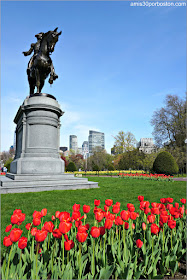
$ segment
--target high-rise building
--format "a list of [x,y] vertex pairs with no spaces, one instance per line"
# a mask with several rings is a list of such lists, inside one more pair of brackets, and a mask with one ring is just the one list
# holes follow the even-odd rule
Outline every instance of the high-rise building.
[[83,158],[86,159],[88,157],[89,153],[88,141],[84,141],[82,145],[82,150]]
[[105,149],[105,140],[104,133],[91,130],[89,130],[88,142],[89,144],[89,154],[92,154],[93,150],[97,147],[102,147],[100,148]]
[[157,149],[153,142],[153,139],[151,138],[142,138],[141,137],[140,142],[138,142],[137,146],[139,149],[139,151],[141,151],[145,153],[149,154],[153,152],[156,152]]
[[69,142],[69,149],[74,151],[76,154],[78,149],[77,136],[76,135],[70,135]]

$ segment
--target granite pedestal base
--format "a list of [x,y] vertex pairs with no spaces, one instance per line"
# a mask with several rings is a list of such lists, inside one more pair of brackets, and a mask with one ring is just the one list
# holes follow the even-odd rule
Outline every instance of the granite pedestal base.
[[16,129],[16,151],[15,158],[10,166],[10,173],[6,173],[6,177],[1,176],[0,181],[1,193],[11,193],[34,192],[53,190],[64,190],[90,188],[98,187],[98,183],[91,182],[84,178],[75,178],[73,174],[64,174],[64,162],[60,157],[59,153],[60,135],[60,118],[63,114],[59,104],[54,97],[46,94],[37,94],[25,99],[22,105],[19,109],[14,120],[17,126]]
[[77,178],[72,174],[68,174],[44,175],[41,174],[33,175],[28,174],[20,175],[10,173],[9,172],[5,178],[5,176],[1,176],[0,184],[1,186],[1,194],[14,193],[37,192],[45,191],[60,190],[74,190],[81,189],[98,188],[98,183],[96,182],[91,182],[86,179],[88,178]]

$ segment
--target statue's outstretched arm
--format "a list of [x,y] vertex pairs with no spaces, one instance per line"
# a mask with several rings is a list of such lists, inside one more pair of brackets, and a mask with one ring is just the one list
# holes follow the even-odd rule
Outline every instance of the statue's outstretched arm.
[[31,44],[31,46],[29,50],[30,51],[24,52],[23,51],[24,56],[27,56],[31,54],[34,49],[34,45],[36,44]]

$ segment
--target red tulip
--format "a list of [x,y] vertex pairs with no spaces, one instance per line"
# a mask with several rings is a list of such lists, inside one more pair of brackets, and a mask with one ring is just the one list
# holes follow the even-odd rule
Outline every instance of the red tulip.
[[156,208],[151,208],[151,212],[152,214],[156,214],[159,215],[160,211],[159,213],[159,208],[158,208],[154,207]]
[[12,243],[10,239],[10,234],[7,238],[7,236],[4,237],[3,244],[4,246],[8,247],[12,245]]
[[179,207],[179,203],[175,203],[175,208],[178,209]]
[[116,206],[120,207],[121,203],[120,202],[116,202]]
[[184,198],[180,199],[181,203],[186,204],[186,200],[187,199]]
[[157,203],[156,202],[152,202],[151,205],[154,209],[155,208],[157,207]]
[[18,214],[13,214],[11,217],[11,223],[13,224],[17,224],[19,222],[19,218]]
[[135,229],[135,224],[133,222],[132,227],[132,229]]
[[105,200],[105,202],[106,206],[110,207],[113,203],[113,200],[112,199],[109,199]]
[[147,207],[144,209],[144,213],[147,215],[150,211],[151,213],[151,209]]
[[80,220],[76,221],[75,222],[75,226],[78,227],[82,225],[82,221]]
[[25,220],[25,216],[27,216],[23,213],[21,213],[17,216],[19,216],[19,224],[20,224]]
[[88,236],[89,235],[85,232],[78,232],[76,236],[76,239],[80,242],[82,243],[85,242]]
[[96,212],[95,215],[95,219],[99,222],[101,222],[104,216],[103,212]]
[[106,205],[104,205],[104,210],[107,212],[109,212],[109,207]]
[[157,235],[159,231],[159,227],[155,224],[151,224],[151,233],[155,234],[156,235]]
[[74,212],[78,212],[80,209],[80,204],[74,204],[73,207],[72,207]]
[[184,209],[185,211],[184,206],[184,204],[182,208],[181,206],[179,209],[179,213],[183,215],[184,213]]
[[120,214],[122,219],[126,221],[128,221],[130,217],[130,212],[128,211],[123,210],[123,212],[122,210]]
[[37,230],[36,234],[35,235],[35,240],[38,242],[42,242],[46,239],[48,232],[44,230]]
[[113,205],[113,207],[112,212],[116,214],[119,213],[120,209],[121,208],[117,205]]
[[28,230],[30,229],[32,224],[31,223],[27,223],[29,224],[26,224],[25,228]]
[[142,225],[142,229],[145,231],[146,229],[146,225],[143,221]]
[[144,196],[138,196],[138,199],[141,203],[144,199]]
[[45,208],[41,210],[41,213],[42,217],[47,215],[47,209]]
[[99,228],[100,230],[100,234],[102,237],[105,233],[105,227],[101,227]]
[[18,246],[20,249],[24,249],[27,245],[27,238],[25,237],[21,237],[18,242]]
[[88,205],[83,205],[83,212],[85,213],[89,213],[90,211],[90,206]]
[[52,215],[51,220],[54,221],[56,220],[54,219],[56,219],[54,215]]
[[133,206],[132,206],[127,209],[131,212],[134,212],[135,211],[135,207]]
[[169,220],[168,223],[169,228],[172,229],[176,227],[176,221],[174,220]]
[[13,214],[18,214],[22,213],[22,210],[20,209],[15,209],[13,212]]
[[164,215],[160,215],[160,220],[162,224],[167,223],[168,219],[168,216]]
[[74,247],[74,243],[73,240],[67,240],[69,241],[65,241],[64,244],[65,250],[68,251]]
[[173,198],[166,198],[166,201],[169,203],[173,203]]
[[149,223],[154,223],[155,219],[155,215],[152,214],[148,216],[147,219]]
[[9,232],[12,228],[12,225],[8,225],[5,230],[5,232]]
[[65,221],[70,221],[70,213],[65,211],[64,212],[60,212],[58,215],[58,217],[60,221],[60,222]]
[[33,219],[37,218],[40,219],[42,218],[41,212],[35,210],[33,213]]
[[81,213],[78,211],[75,212],[75,210],[72,214],[72,219],[75,220],[76,220],[81,217]]
[[34,236],[35,236],[38,229],[36,228],[32,228],[31,231],[31,235]]
[[72,224],[68,222],[61,222],[59,225],[59,230],[64,234],[68,232],[69,232],[70,228],[71,230]]
[[95,206],[99,206],[100,204],[100,200],[96,200],[95,198],[94,203]]
[[117,216],[115,220],[115,224],[118,225],[122,225],[123,223],[123,221],[121,217],[119,216]]
[[41,224],[41,219],[39,218],[34,218],[33,221],[33,225],[36,226],[37,226]]
[[129,223],[128,222],[124,222],[124,227],[127,231],[129,228]]
[[131,203],[127,203],[127,208],[133,207],[135,206]]
[[60,237],[61,239],[62,234],[60,230],[58,228],[54,230],[53,231],[52,233],[54,237],[59,239]]
[[10,238],[11,242],[17,242],[21,236],[21,235],[23,231],[22,230],[18,228],[16,228],[12,229],[12,231],[10,233]]
[[139,238],[136,242],[137,247],[140,248],[143,246],[143,243]]
[[81,224],[78,228],[78,232],[87,232],[88,228],[89,229],[87,225],[83,226]]
[[93,238],[96,238],[100,236],[100,229],[97,227],[93,226],[91,229],[90,233]]
[[116,217],[115,218],[115,214],[107,213],[109,214],[105,217],[112,220],[113,221],[114,221]]
[[135,212],[130,212],[130,219],[135,220],[137,217],[137,213]]
[[166,202],[166,198],[161,198],[160,201],[161,203],[165,204]]
[[52,232],[54,228],[54,224],[50,221],[49,222],[45,222],[44,225],[44,229],[49,232]]
[[112,227],[113,223],[113,221],[109,219],[107,219],[106,218],[105,223],[104,225],[105,229],[110,229]]
[[57,218],[59,218],[60,212],[61,211],[56,211],[55,216]]

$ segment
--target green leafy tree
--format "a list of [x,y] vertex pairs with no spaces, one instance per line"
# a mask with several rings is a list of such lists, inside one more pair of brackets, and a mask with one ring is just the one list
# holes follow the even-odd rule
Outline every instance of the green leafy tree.
[[66,170],[70,172],[72,172],[77,171],[77,170],[76,166],[74,162],[70,162],[68,165]]
[[158,174],[174,175],[174,174],[178,173],[178,166],[174,158],[169,152],[164,151],[160,153],[159,153],[155,160],[153,164],[153,171],[157,173]]

